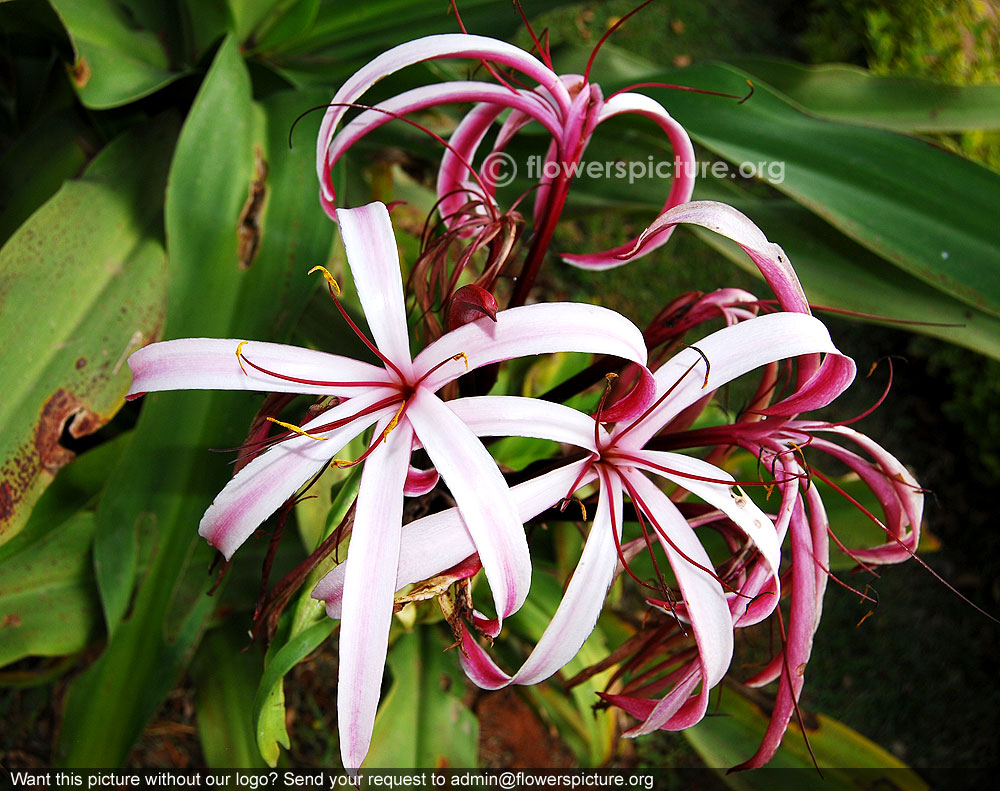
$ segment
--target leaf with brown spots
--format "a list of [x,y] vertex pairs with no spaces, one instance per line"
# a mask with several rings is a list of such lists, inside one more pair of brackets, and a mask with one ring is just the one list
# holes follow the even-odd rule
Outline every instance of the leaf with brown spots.
[[27,220],[0,251],[0,368],[4,373],[4,397],[0,402],[0,476],[0,545],[19,532],[39,495],[73,455],[63,444],[65,434],[75,439],[98,430],[120,409],[130,378],[123,361],[130,351],[156,337],[163,320],[166,266],[159,225],[166,171],[177,128],[171,120],[159,119],[114,141],[94,161],[81,179],[68,182]]

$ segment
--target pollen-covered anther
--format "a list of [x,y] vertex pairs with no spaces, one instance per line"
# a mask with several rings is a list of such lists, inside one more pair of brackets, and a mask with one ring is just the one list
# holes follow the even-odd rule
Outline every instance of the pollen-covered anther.
[[297,425],[285,422],[272,417],[266,417],[266,420],[272,423],[282,427],[298,435],[319,441],[325,441],[330,438],[312,434],[306,431]]
[[337,282],[326,268],[320,265],[316,265],[306,273],[310,275],[318,271],[322,273],[324,278],[333,292],[335,296],[339,297],[341,293],[341,290]]
[[469,360],[468,356],[465,352],[461,352],[450,358],[454,361],[463,360],[465,364],[466,371],[470,370],[469,369]]
[[236,351],[236,356],[239,364],[244,375],[248,376],[247,372],[243,364],[243,360],[241,350],[249,342],[243,341],[238,344]]

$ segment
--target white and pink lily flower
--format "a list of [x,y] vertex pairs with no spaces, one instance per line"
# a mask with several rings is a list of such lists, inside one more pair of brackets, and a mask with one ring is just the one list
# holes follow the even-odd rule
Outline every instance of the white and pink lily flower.
[[[239,471],[206,511],[198,531],[228,559],[258,526],[326,466],[364,463],[349,553],[352,561],[343,586],[338,705],[343,762],[348,769],[358,769],[368,750],[384,665],[400,552],[400,531],[404,492],[427,491],[427,479],[409,467],[412,448],[422,446],[452,493],[491,587],[499,620],[516,611],[527,596],[531,566],[521,518],[500,471],[476,434],[435,392],[470,370],[516,357],[562,351],[616,355],[644,367],[646,352],[641,333],[631,322],[610,310],[583,304],[538,304],[499,312],[449,332],[412,358],[410,350],[400,266],[389,213],[377,202],[361,208],[335,212],[354,280],[374,342],[365,341],[384,365],[380,366],[314,350],[239,339],[180,339],[153,344],[133,354],[128,361],[133,375],[130,398],[154,391],[181,389],[221,389],[296,393],[336,397],[340,403],[299,426],[281,423],[289,431],[273,446]],[[344,461],[335,457],[350,441],[374,425],[370,446],[358,460]],[[625,413],[634,409],[645,393],[637,389]],[[334,298],[339,288],[326,271]]]
[[[709,693],[731,664],[734,624],[748,615],[748,604],[759,621],[777,605],[780,542],[788,520],[784,514],[776,524],[745,496],[728,473],[692,456],[647,449],[644,445],[659,431],[728,382],[759,367],[787,358],[824,354],[838,360],[839,377],[815,381],[768,411],[773,414],[825,406],[853,380],[854,362],[839,353],[821,321],[801,313],[777,313],[749,319],[717,331],[672,358],[655,373],[655,401],[636,419],[619,421],[609,432],[602,424],[605,414],[591,418],[567,407],[534,399],[494,396],[459,399],[448,404],[469,428],[481,436],[530,436],[574,445],[590,452],[587,458],[511,488],[521,519],[528,520],[596,480],[599,486],[598,506],[583,553],[552,622],[523,666],[511,676],[500,669],[465,631],[463,664],[471,679],[484,688],[494,689],[511,684],[532,684],[549,677],[573,658],[594,628],[623,553],[623,500],[628,496],[650,534],[655,534],[674,571],[684,601],[672,609],[690,624],[698,647],[697,660],[663,700],[649,706],[641,724],[628,733],[635,736],[659,728],[686,728],[703,717]],[[715,507],[735,524],[761,556],[767,572],[753,579],[753,592],[726,590],[690,524],[649,475],[669,480]],[[456,509],[410,523],[405,529],[396,588],[434,576],[454,566],[474,551],[473,539]],[[329,613],[335,617],[342,609],[347,570],[341,565],[320,583],[313,595],[326,601]],[[761,591],[776,594],[756,598]]]
[[[335,95],[325,115],[318,138],[316,165],[322,206],[332,215],[337,202],[330,169],[354,143],[375,129],[398,117],[439,105],[469,102],[474,105],[452,134],[440,166],[437,185],[441,216],[446,225],[458,220],[463,206],[476,203],[484,213],[494,211],[498,175],[497,169],[513,136],[531,122],[537,122],[552,136],[534,206],[535,238],[528,261],[537,268],[564,206],[568,190],[595,129],[607,119],[628,113],[651,119],[666,135],[674,155],[673,179],[662,212],[690,200],[694,184],[695,154],[687,133],[659,103],[641,94],[623,90],[605,99],[599,86],[589,81],[590,74],[557,75],[544,47],[540,47],[542,60],[506,42],[483,36],[460,33],[430,36],[404,43],[377,57],[348,79]],[[452,81],[413,89],[366,109],[337,131],[345,115],[377,81],[412,64],[447,58],[464,58],[482,63],[494,81]],[[637,240],[609,250],[583,255],[563,255],[563,259],[577,266],[599,269],[623,265],[622,255],[635,248]],[[509,114],[500,122],[492,147],[477,170],[473,166],[484,138],[507,110]],[[641,256],[664,244],[670,235],[668,230],[644,245]],[[499,73],[507,69],[519,75],[508,80]],[[521,279],[533,280],[533,272]],[[525,301],[515,296],[515,305]]]

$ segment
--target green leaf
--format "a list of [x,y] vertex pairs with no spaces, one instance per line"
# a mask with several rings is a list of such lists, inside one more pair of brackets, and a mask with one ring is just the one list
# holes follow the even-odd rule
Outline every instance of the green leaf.
[[477,719],[462,702],[461,697],[465,690],[465,680],[453,652],[446,652],[451,641],[444,638],[440,629],[427,627],[400,636],[389,651],[387,660],[394,681],[379,708],[366,764],[373,767],[386,768],[441,767],[476,767],[479,729]]
[[731,63],[750,75],[757,85],[762,80],[804,111],[825,119],[853,123],[901,132],[951,132],[1000,129],[1000,85],[950,85],[912,77],[874,75],[865,69],[843,64],[828,64],[810,67],[787,61],[767,58],[740,58]]
[[[772,184],[844,233],[910,275],[978,310],[1000,317],[1000,252],[995,244],[995,207],[1000,204],[1000,175],[924,142],[885,131],[819,120],[802,114],[767,86],[759,86],[753,97],[743,105],[685,92],[653,88],[644,90],[665,104],[696,141],[733,163],[783,163],[784,180]],[[722,65],[698,65],[681,71],[660,72],[656,79],[708,89],[741,92],[747,75]]]
[[279,745],[289,748],[290,744],[285,727],[285,711],[282,681],[285,675],[314,650],[330,635],[337,623],[331,619],[323,619],[306,628],[286,643],[269,658],[254,699],[252,722],[257,723],[256,737],[260,753],[269,766],[275,766],[280,754]]
[[109,0],[50,0],[71,37],[78,58],[70,73],[83,103],[92,109],[105,109],[123,105],[148,95],[176,80],[183,72],[171,70],[167,54],[155,30],[137,29],[121,5]]
[[100,610],[90,564],[90,553],[95,527],[94,513],[80,512],[42,538],[5,560],[0,577],[0,667],[27,656],[55,656],[79,652],[88,645],[100,629]]
[[[407,0],[375,0],[352,4],[323,0],[311,24],[299,34],[277,41],[276,36],[268,39],[268,56],[276,59],[280,72],[297,84],[337,84],[377,55],[401,43],[427,35],[458,32],[458,26],[446,4],[418,3]],[[523,27],[523,21],[513,8],[495,0],[468,0],[459,4],[462,18],[468,31],[504,39]],[[539,0],[531,3],[528,12],[533,15],[567,4],[567,0]],[[299,14],[298,6],[292,10]]]
[[156,337],[162,324],[166,271],[159,225],[160,199],[177,124],[168,118],[156,120],[112,142],[94,161],[82,179],[68,182],[17,231],[0,252],[0,368],[19,374],[5,383],[5,396],[0,405],[0,424],[5,426],[0,448],[4,480],[0,487],[0,544],[21,530],[36,499],[72,454],[59,443],[64,430],[77,437],[93,432],[110,419],[120,407],[130,379],[125,361],[127,354]]
[[26,132],[11,146],[0,161],[0,244],[5,243],[18,227],[45,202],[50,199],[66,180],[78,175],[87,162],[86,148],[93,144],[92,133],[71,113],[55,113]]
[[252,724],[252,706],[254,693],[262,670],[261,651],[257,646],[247,647],[247,634],[236,626],[211,630],[202,641],[191,670],[197,689],[196,701],[199,738],[207,766],[213,768],[257,768],[265,766],[256,745]]
[[[208,573],[214,553],[195,531],[202,513],[225,482],[228,465],[206,449],[235,446],[241,441],[259,400],[245,393],[180,392],[147,395],[133,442],[100,504],[95,552],[100,586],[111,637],[106,651],[70,689],[61,736],[62,763],[75,766],[114,766],[123,761],[132,743],[193,652],[215,600],[204,595],[214,578]],[[165,208],[170,272],[167,337],[206,336],[282,339],[316,283],[303,272],[313,262],[326,260],[332,239],[332,225],[317,204],[314,190],[302,187],[312,182],[312,153],[303,147],[288,151],[286,137],[297,102],[285,96],[254,106],[249,77],[232,36],[222,44],[184,125],[171,168]],[[137,532],[142,528],[154,533],[154,551],[143,569]]]
[[[816,771],[801,731],[796,723],[791,724],[777,753],[765,769],[726,775],[724,779],[732,788],[767,791],[782,789],[851,789],[884,787],[909,791],[925,791],[927,785],[895,757],[860,734],[832,718],[803,712],[810,747],[822,774]],[[723,688],[718,707],[710,705],[711,716],[683,733],[709,767],[725,769],[748,759],[758,748],[767,726],[769,716],[737,689]],[[803,770],[794,772],[771,771],[790,768]],[[845,771],[839,769],[870,770],[862,773]]]

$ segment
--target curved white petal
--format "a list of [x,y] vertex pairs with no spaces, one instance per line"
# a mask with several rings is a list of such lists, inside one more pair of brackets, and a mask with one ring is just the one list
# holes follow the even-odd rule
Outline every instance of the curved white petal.
[[389,214],[384,204],[375,202],[359,208],[337,210],[337,217],[348,260],[365,317],[379,351],[395,365],[404,376],[409,376],[412,366],[400,267],[396,242]]
[[[346,574],[340,635],[337,703],[341,753],[344,767],[350,771],[359,768],[369,749],[384,668],[394,599],[396,568],[398,563],[403,500],[402,490],[410,455],[411,427],[402,421],[365,461],[359,489],[350,546],[355,562]],[[377,426],[382,431],[387,423],[383,421]]]
[[377,412],[359,417],[340,428],[329,431],[318,431],[320,427],[341,419],[348,419],[380,400],[380,394],[368,394],[362,397],[351,399],[323,413],[302,426],[305,431],[317,430],[317,436],[327,437],[324,441],[300,436],[286,440],[257,457],[232,478],[208,508],[199,525],[199,533],[229,559],[240,545],[250,536],[257,527],[327,463],[352,439],[385,414],[393,415],[397,407],[391,406]]
[[[532,398],[513,396],[480,396],[455,399],[446,403],[448,407],[477,436],[505,437],[509,436],[528,437],[570,444],[595,452],[595,424],[593,418],[567,406]],[[599,426],[600,435],[607,436],[606,430]]]
[[[238,339],[189,338],[154,343],[135,352],[127,359],[133,378],[128,394],[131,399],[148,392],[187,389],[208,389],[283,392],[324,395],[354,396],[374,384],[387,384],[394,380],[384,369],[345,357],[299,347],[254,341],[246,343]],[[242,367],[236,353],[238,348],[244,360]],[[255,365],[273,373],[269,374],[256,369]]]
[[[634,93],[622,93],[611,96],[604,104],[598,118],[598,124],[619,114],[636,114],[650,119],[659,125],[667,135],[673,150],[674,158],[670,191],[661,211],[661,217],[669,210],[690,200],[694,186],[696,167],[696,158],[691,141],[683,127],[657,102],[649,97]],[[615,248],[600,252],[585,254],[561,254],[561,258],[568,263],[584,268],[600,270],[618,267],[637,257],[645,255],[666,243],[672,232],[672,226],[652,238],[632,257],[624,257],[638,246],[642,237]]]
[[[680,412],[728,382],[765,364],[779,360],[814,353],[826,353],[844,357],[834,345],[825,326],[816,318],[802,313],[776,313],[757,317],[717,331],[671,358],[654,373],[657,399],[666,396],[651,413],[637,423],[627,425],[619,424],[612,433],[613,438],[625,447],[639,448]],[[853,378],[853,363],[845,357],[851,371],[848,381]],[[827,404],[841,391],[831,391]],[[709,365],[706,378],[706,358]]]
[[745,494],[734,491],[733,486],[735,481],[730,474],[705,461],[680,454],[659,451],[641,450],[629,454],[629,463],[669,479],[724,513],[750,538],[761,553],[773,574],[777,575],[780,561],[780,545],[774,525],[768,516]]
[[[396,585],[397,590],[409,584],[434,577],[476,553],[476,546],[457,508],[453,508],[416,520],[404,526]],[[580,478],[590,461],[581,460],[529,480],[510,489],[521,523],[527,521],[567,496],[574,484],[584,485],[592,480],[592,474]],[[340,618],[344,575],[350,562],[350,553],[347,560],[329,572],[314,589],[312,597],[326,602],[328,615],[333,618]]]
[[517,70],[536,81],[546,89],[560,112],[564,114],[569,109],[571,98],[558,76],[532,55],[505,42],[483,36],[464,34],[444,34],[425,37],[396,46],[375,58],[346,81],[338,91],[323,118],[317,142],[316,167],[324,202],[332,203],[334,196],[327,169],[327,152],[335,129],[348,109],[347,105],[354,102],[379,80],[409,65],[440,58],[467,58],[497,63]]
[[507,486],[495,462],[480,441],[442,401],[423,388],[419,388],[408,404],[406,415],[429,457],[449,488],[475,545],[494,596],[498,616],[501,621],[521,606],[530,586],[531,569],[529,552],[521,521]]
[[763,233],[750,219],[728,204],[712,201],[696,201],[680,205],[661,215],[640,235],[633,252],[654,242],[655,238],[680,223],[695,224],[727,237],[736,242],[751,257],[778,298],[784,310],[805,313],[810,313],[808,302],[797,277],[786,254],[778,245],[770,242]]
[[597,306],[573,303],[546,303],[514,308],[497,313],[496,321],[480,320],[465,325],[444,335],[421,352],[414,361],[414,374],[417,378],[427,375],[424,386],[433,391],[462,375],[466,370],[461,363],[446,365],[428,375],[429,371],[441,362],[463,354],[467,356],[469,370],[503,360],[532,355],[562,351],[588,352],[613,355],[644,365],[646,360],[646,351],[641,332],[633,323],[616,312]]
[[[625,472],[624,475],[644,504],[645,508],[669,537],[669,541],[658,534],[663,549],[669,560],[680,588],[698,647],[703,679],[701,697],[707,698],[707,692],[721,680],[731,662],[733,650],[733,627],[729,607],[721,585],[715,577],[690,562],[692,560],[708,569],[712,568],[711,561],[694,532],[667,496],[642,474]],[[670,711],[654,709],[645,723],[633,730],[635,735],[646,733],[659,728],[676,713],[676,709]]]
[[332,167],[348,148],[370,132],[402,115],[449,103],[484,103],[495,106],[498,114],[504,109],[511,108],[521,111],[538,121],[555,136],[560,133],[560,124],[549,104],[533,92],[521,90],[513,91],[502,85],[478,81],[453,81],[413,89],[381,102],[352,119],[336,136],[331,143],[327,157],[327,167]]
[[613,581],[618,560],[615,535],[620,542],[622,507],[621,484],[615,471],[600,472],[601,487],[597,510],[583,552],[556,612],[539,641],[520,669],[511,678],[501,671],[472,638],[463,639],[463,648],[468,653],[460,658],[469,678],[482,688],[497,689],[510,683],[529,685],[544,680],[571,661],[593,631],[603,606],[607,591]]

